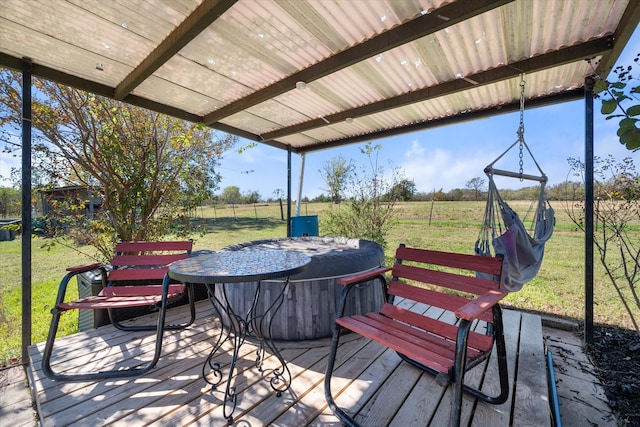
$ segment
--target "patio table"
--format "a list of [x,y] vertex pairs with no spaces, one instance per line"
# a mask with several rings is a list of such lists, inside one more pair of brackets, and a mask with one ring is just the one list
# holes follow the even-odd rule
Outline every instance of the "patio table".
[[[311,261],[310,257],[299,252],[287,250],[246,250],[214,253],[193,257],[175,262],[169,266],[168,272],[169,278],[186,283],[206,285],[209,298],[223,323],[220,334],[203,366],[203,378],[216,390],[223,377],[220,364],[214,360],[216,355],[226,341],[233,342],[233,355],[226,381],[223,409],[223,414],[228,423],[232,422],[237,400],[236,390],[231,384],[240,349],[247,338],[252,336],[258,339],[259,344],[256,356],[255,366],[261,371],[264,359],[265,345],[278,360],[279,367],[273,369],[269,382],[279,396],[290,387],[291,375],[285,361],[276,346],[270,334],[270,323],[273,315],[282,304],[289,276],[302,272]],[[258,281],[250,308],[246,313],[236,313],[228,302],[225,283],[240,283]],[[277,299],[265,309],[257,309],[261,288],[260,281],[285,278]]]

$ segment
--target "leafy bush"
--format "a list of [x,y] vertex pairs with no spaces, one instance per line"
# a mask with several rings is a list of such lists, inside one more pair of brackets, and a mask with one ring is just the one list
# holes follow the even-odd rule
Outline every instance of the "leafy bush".
[[[620,119],[617,134],[621,144],[625,145],[629,150],[635,151],[640,149],[640,128],[638,127],[640,112],[640,105],[638,102],[638,94],[640,94],[640,86],[638,83],[638,77],[633,75],[633,69],[634,65],[618,66],[612,71],[616,77],[616,81],[610,81],[601,79],[596,81],[594,87],[594,93],[601,98],[602,103],[601,108],[601,113],[606,116],[606,120],[615,119]],[[640,58],[639,52],[634,60],[634,64],[638,65]]]
[[386,247],[386,238],[393,224],[393,220],[395,215],[394,206],[401,196],[400,190],[404,188],[401,184],[403,181],[398,169],[394,168],[390,176],[385,177],[384,168],[378,165],[378,155],[379,145],[373,147],[370,143],[361,148],[361,153],[367,156],[370,164],[349,174],[347,192],[350,197],[345,201],[330,208],[323,214],[322,225],[324,234],[372,240]]

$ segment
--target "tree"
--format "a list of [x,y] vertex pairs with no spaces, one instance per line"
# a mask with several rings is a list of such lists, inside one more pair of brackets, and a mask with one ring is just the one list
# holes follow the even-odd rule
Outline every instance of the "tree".
[[262,198],[259,192],[257,191],[248,191],[243,197],[242,199],[245,204],[253,204],[261,202]]
[[436,196],[435,200],[459,201],[461,201],[464,199],[464,193],[463,189],[455,188],[446,193],[446,195],[442,198],[438,198],[438,196]]
[[224,188],[224,189],[220,197],[220,199],[223,203],[235,205],[240,203],[242,200],[242,196],[240,190],[238,186],[228,186]]
[[390,199],[396,199],[402,201],[408,201],[412,199],[416,193],[415,181],[407,179],[402,179],[392,188],[390,192],[386,197]]
[[280,210],[281,216],[281,220],[283,221],[285,220],[284,213],[283,205],[282,201],[282,197],[284,197],[285,193],[283,189],[277,188],[279,189],[275,189],[273,193],[274,197],[276,197],[279,203]]
[[480,200],[480,196],[484,190],[485,188],[485,181],[483,178],[479,177],[474,177],[465,184],[466,188],[467,188],[473,191],[475,200],[477,201]]
[[397,186],[402,178],[397,168],[393,169],[390,176],[385,176],[384,168],[378,164],[378,153],[381,146],[368,143],[361,149],[361,153],[367,157],[369,164],[362,167],[360,171],[353,171],[349,177],[348,192],[350,196],[346,202],[325,212],[322,224],[325,234],[372,240],[384,246],[386,245],[386,237],[393,223],[394,215],[394,206],[398,199],[389,195],[395,194],[390,190]]
[[331,200],[335,203],[340,203],[343,199],[344,192],[346,184],[354,170],[353,164],[345,159],[341,154],[327,161],[319,172],[321,173],[327,186],[324,190],[328,191]]
[[19,191],[12,188],[0,187],[0,218],[6,218],[10,216],[18,217],[21,212],[20,203],[21,199],[21,195]]
[[580,200],[584,199],[584,185],[580,182],[565,181],[565,182],[557,184],[552,186],[547,189],[547,196],[548,200],[555,201],[576,200]]
[[[176,119],[171,117],[40,79],[34,79],[33,119],[34,137],[34,169],[46,175],[49,185],[83,185],[100,195],[105,216],[86,221],[81,225],[94,235],[92,243],[108,258],[116,240],[153,240],[166,233],[172,227],[187,224],[187,214],[213,193],[220,179],[215,169],[222,154],[236,143],[237,138],[226,134],[218,135],[210,128]],[[4,114],[0,118],[0,124],[20,128],[21,106],[20,87],[21,81],[18,74],[5,70],[0,72],[0,105]],[[178,231],[186,228],[173,228]]]
[[[616,118],[620,119],[617,133],[620,143],[624,145],[630,150],[635,151],[640,149],[640,129],[638,125],[640,113],[640,105],[639,101],[640,87],[638,83],[638,77],[633,75],[633,65],[627,66],[619,66],[614,69],[613,73],[616,77],[616,81],[612,82],[600,79],[595,82],[594,89],[594,93],[602,99],[601,113],[606,116],[607,120]],[[640,60],[640,53],[639,52],[633,62],[637,66]]]
[[273,191],[273,197],[277,200],[282,200],[282,199],[285,195],[285,191],[279,188]]
[[431,200],[439,201],[443,201],[447,200],[447,193],[446,195],[441,187],[439,190],[433,192],[431,196]]
[[[637,286],[640,281],[640,249],[637,236],[637,225],[640,218],[640,174],[636,171],[631,157],[617,163],[611,155],[604,159],[594,158],[594,192],[597,198],[593,212],[595,223],[593,242],[600,256],[600,262],[615,292],[623,304],[637,333],[640,334],[640,291]],[[585,231],[585,200],[570,196],[566,203],[566,210],[574,224],[581,230]],[[584,164],[577,159],[568,159],[575,176],[584,177]]]
[[311,199],[312,204],[313,203],[326,203],[331,202],[331,198],[328,196],[324,194],[321,194]]

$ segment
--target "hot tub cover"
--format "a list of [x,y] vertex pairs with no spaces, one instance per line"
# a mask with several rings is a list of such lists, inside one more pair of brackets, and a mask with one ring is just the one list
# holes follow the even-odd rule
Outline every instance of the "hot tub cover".
[[246,242],[228,246],[221,250],[226,251],[268,249],[291,250],[299,251],[311,257],[312,261],[306,270],[289,278],[292,281],[314,278],[318,278],[342,276],[376,267],[384,264],[384,251],[381,245],[375,242],[362,239],[354,239],[343,237],[294,237],[290,238],[269,239]]

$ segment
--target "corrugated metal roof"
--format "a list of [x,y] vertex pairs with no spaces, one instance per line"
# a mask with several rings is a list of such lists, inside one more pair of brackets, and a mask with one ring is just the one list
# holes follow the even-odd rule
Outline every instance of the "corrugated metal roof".
[[301,152],[391,134],[517,107],[520,94],[520,73],[525,73],[527,98],[534,102],[554,102],[578,97],[586,76],[594,72],[606,73],[639,21],[640,2],[625,0],[484,0],[451,2],[418,0],[268,0],[123,0],[104,2],[100,0],[4,0],[0,12],[0,65],[19,68],[22,57],[32,58],[35,74],[210,125],[255,140]]

